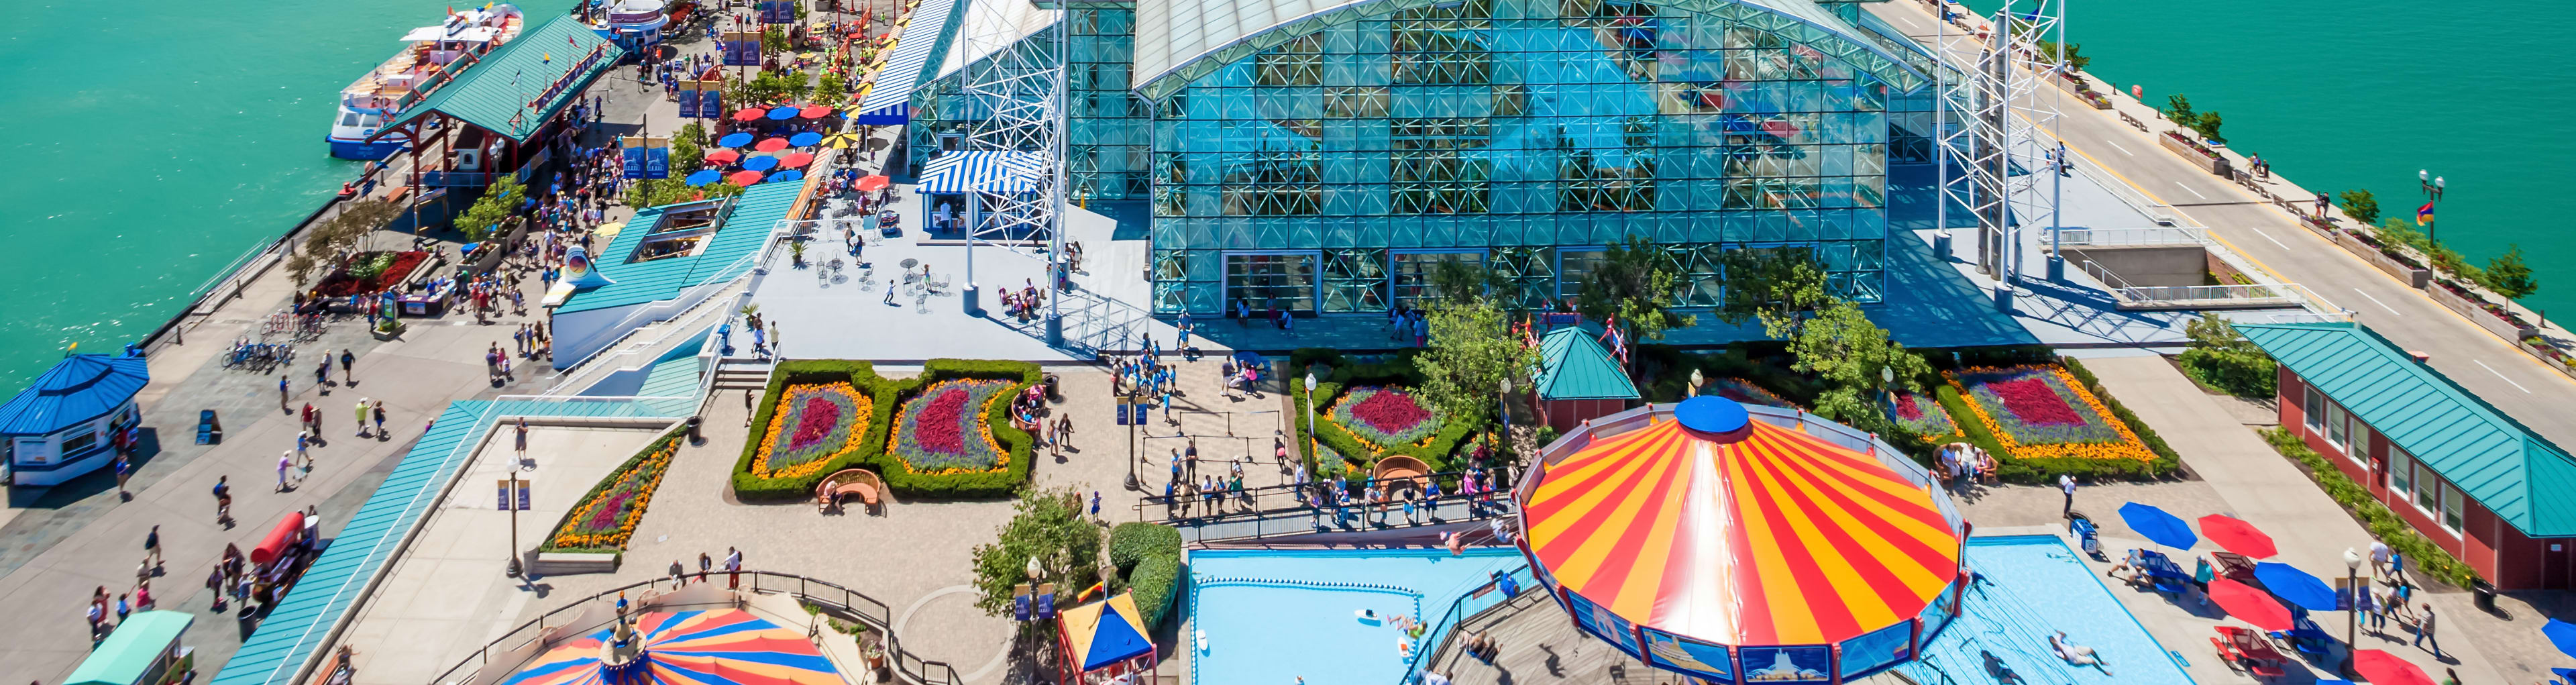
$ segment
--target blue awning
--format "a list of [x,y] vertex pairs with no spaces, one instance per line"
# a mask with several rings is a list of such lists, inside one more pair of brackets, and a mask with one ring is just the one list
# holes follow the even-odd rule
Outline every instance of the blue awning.
[[100,417],[123,405],[148,383],[149,374],[146,360],[140,357],[117,357],[101,354],[75,354],[67,357],[38,378],[34,384],[0,406],[0,435],[45,435]]
[[944,153],[928,163],[915,191],[922,194],[951,194],[973,192],[1001,195],[1019,194],[1034,191],[1042,177],[1048,173],[1042,157],[1038,153],[1013,151],[960,151]]
[[903,125],[908,123],[910,111],[909,102],[905,101],[872,110],[861,111],[852,118],[857,123],[865,125]]
[[872,86],[856,109],[864,113],[874,113],[900,103],[908,103],[913,92],[921,82],[923,73],[941,46],[956,0],[923,0],[907,15],[905,25]]

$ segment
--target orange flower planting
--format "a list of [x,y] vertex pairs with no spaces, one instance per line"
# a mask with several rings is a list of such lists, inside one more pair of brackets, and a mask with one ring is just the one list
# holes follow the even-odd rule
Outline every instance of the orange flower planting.
[[[2012,458],[2027,459],[2052,458],[2153,461],[2156,456],[2123,421],[2118,420],[2105,404],[2061,366],[2050,364],[2018,367],[1973,367],[1944,373],[1945,380],[1954,387],[1976,421],[1983,425]],[[2116,434],[2114,441],[2025,443],[1994,414],[2001,408],[1990,407],[1959,379],[1961,375],[2005,374],[2014,372],[2035,372],[2048,374],[2064,388],[2096,420]]]

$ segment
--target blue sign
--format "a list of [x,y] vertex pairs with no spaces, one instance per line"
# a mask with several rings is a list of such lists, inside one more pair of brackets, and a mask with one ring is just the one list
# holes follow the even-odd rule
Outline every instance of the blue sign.
[[645,177],[646,163],[645,149],[639,146],[630,146],[622,148],[623,158],[623,177],[629,179],[639,179]]
[[649,179],[664,179],[669,177],[670,167],[669,148],[662,145],[654,145],[644,148],[645,155],[643,177]]
[[685,88],[678,91],[678,104],[680,115],[684,117],[698,117],[700,113],[700,96],[701,92],[692,88]]
[[725,116],[723,101],[721,92],[716,90],[706,90],[701,93],[699,114],[700,118],[720,119]]

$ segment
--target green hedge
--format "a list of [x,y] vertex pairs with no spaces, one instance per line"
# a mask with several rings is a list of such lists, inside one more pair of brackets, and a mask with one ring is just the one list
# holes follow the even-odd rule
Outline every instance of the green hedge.
[[1111,529],[1109,540],[1109,558],[1122,573],[1132,570],[1141,559],[1158,554],[1178,555],[1182,550],[1183,540],[1177,529],[1166,525],[1139,522],[1121,523]]
[[1381,453],[1370,451],[1357,436],[1317,412],[1302,383],[1309,366],[1320,363],[1331,368],[1329,375],[1319,376],[1314,395],[1329,399],[1338,397],[1343,389],[1356,385],[1375,385],[1419,388],[1425,378],[1412,364],[1414,352],[1400,352],[1390,361],[1366,363],[1353,362],[1334,349],[1303,348],[1292,351],[1286,380],[1298,420],[1295,428],[1299,449],[1312,472],[1323,473],[1316,456],[1307,447],[1316,443],[1338,454],[1360,474],[1374,468],[1375,461],[1383,455],[1403,455],[1420,459],[1435,472],[1448,470],[1450,454],[1481,427],[1445,417],[1442,426],[1427,446],[1396,445]]
[[1141,559],[1128,577],[1130,590],[1145,623],[1150,627],[1158,626],[1169,613],[1179,588],[1178,582],[1183,572],[1181,557],[1177,554],[1155,554]]
[[2019,364],[2059,362],[2141,440],[2156,456],[2148,462],[2067,458],[2021,458],[2004,449],[1998,439],[1979,421],[1957,388],[1944,380],[1934,387],[1935,397],[1960,428],[1964,441],[1997,457],[1997,479],[2010,483],[2027,484],[2048,484],[2061,473],[2089,480],[2144,480],[2170,477],[2179,470],[2179,456],[2144,422],[2123,406],[2077,359],[2065,358],[2033,362],[1990,354],[1974,365],[1990,365],[1996,362]]
[[[572,517],[578,513],[581,505],[597,497],[616,480],[618,475],[635,466],[655,452],[668,445],[685,437],[686,426],[674,428],[646,446],[629,459],[610,471],[581,496],[557,523],[546,529],[545,540],[550,542],[556,533],[572,522]],[[538,552],[622,553],[624,548],[556,547],[541,543]],[[667,463],[663,468],[666,475],[670,467]],[[678,456],[674,454],[672,461],[676,463]]]
[[2416,531],[2414,527],[2372,495],[2366,487],[2352,480],[2324,457],[2307,446],[2305,441],[2287,429],[2277,427],[2258,430],[2265,441],[2281,454],[2302,464],[2309,475],[2333,499],[2358,520],[2377,538],[2416,563],[2422,574],[2461,587],[2468,587],[2477,576],[2474,570]]
[[[752,420],[752,430],[732,475],[736,496],[746,501],[777,501],[809,498],[822,478],[846,468],[868,468],[880,474],[891,492],[908,496],[932,498],[992,497],[1009,496],[1028,481],[1033,458],[1030,435],[1010,425],[1008,401],[992,403],[985,414],[995,438],[1010,455],[1006,469],[1000,472],[941,475],[916,474],[886,450],[897,408],[922,388],[938,381],[969,378],[1004,380],[1017,384],[1004,392],[1017,392],[1044,379],[1037,366],[1028,362],[937,359],[927,361],[921,374],[910,380],[890,380],[877,376],[869,362],[845,360],[792,360],[779,363]],[[751,476],[751,466],[781,394],[788,385],[847,381],[868,393],[874,410],[860,448],[834,459],[830,465],[809,476],[790,479],[762,479]]]

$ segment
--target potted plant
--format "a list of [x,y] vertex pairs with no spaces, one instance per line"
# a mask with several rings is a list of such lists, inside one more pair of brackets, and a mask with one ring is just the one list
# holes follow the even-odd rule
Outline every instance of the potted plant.
[[374,338],[381,341],[389,341],[399,337],[405,326],[400,320],[392,317],[388,317],[380,320],[370,333]]

